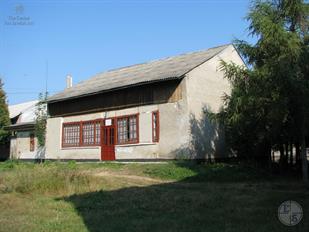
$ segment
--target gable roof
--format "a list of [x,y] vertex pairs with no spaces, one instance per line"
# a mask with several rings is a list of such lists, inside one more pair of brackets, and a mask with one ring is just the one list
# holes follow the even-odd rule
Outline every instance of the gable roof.
[[38,100],[33,100],[35,101],[30,101],[18,104],[10,105],[8,106],[9,114],[10,118],[14,118],[24,112],[30,109],[30,108],[34,108],[34,107],[38,102]]
[[53,102],[65,100],[94,94],[107,91],[155,82],[163,81],[182,78],[184,74],[185,74],[218,54],[231,44],[216,47],[205,50],[189,53],[157,60],[149,62],[111,70],[106,72],[100,73],[89,79],[81,82],[70,88],[56,94],[48,98],[48,102]]

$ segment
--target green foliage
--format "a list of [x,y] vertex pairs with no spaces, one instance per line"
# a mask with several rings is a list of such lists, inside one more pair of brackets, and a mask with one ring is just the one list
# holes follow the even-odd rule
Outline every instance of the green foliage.
[[125,165],[124,163],[114,162],[107,161],[107,162],[90,163],[83,163],[82,166],[90,169],[100,168],[104,168],[114,170],[121,170]]
[[35,114],[36,115],[35,134],[38,140],[38,143],[39,147],[44,147],[45,145],[46,128],[47,118],[48,118],[46,101],[48,96],[48,95],[47,91],[45,94],[40,93],[39,96],[39,102],[38,102]]
[[289,0],[285,1],[254,1],[246,20],[250,21],[249,33],[257,38],[256,44],[252,45],[244,41],[236,40],[235,45],[247,63],[249,68],[240,67],[232,63],[222,62],[222,69],[225,75],[230,81],[233,87],[231,95],[224,98],[225,106],[218,117],[225,123],[227,130],[227,139],[232,149],[240,157],[270,156],[270,148],[276,149],[284,143],[300,143],[300,131],[308,125],[309,115],[309,47],[306,39],[308,35],[309,16],[308,5],[300,0]]
[[12,161],[7,161],[0,165],[0,171],[4,171],[0,178],[0,185],[2,185],[2,192],[34,193],[55,194],[67,194],[90,190],[91,186],[95,184],[95,179],[77,169],[75,163],[59,164],[61,163],[54,162],[46,164],[41,164],[27,163]]
[[75,160],[72,160],[68,162],[68,168],[72,169],[76,169],[77,168],[77,164]]
[[0,80],[0,144],[5,144],[8,142],[9,138],[9,132],[3,128],[6,126],[9,126],[10,124],[10,120],[9,115],[8,108],[6,100],[6,95],[3,89],[3,85],[1,77]]
[[[155,178],[165,179],[180,180],[194,176],[197,174],[196,171],[186,167],[186,165],[190,165],[189,163],[181,162],[176,162],[178,163],[158,164],[148,165],[147,163],[143,168],[143,174],[145,174],[151,177],[157,177]],[[178,164],[183,164],[183,167],[182,165]]]
[[20,162],[19,160],[15,160],[11,159],[12,160],[8,160],[6,161],[1,163],[0,168],[0,170],[7,170],[14,169]]

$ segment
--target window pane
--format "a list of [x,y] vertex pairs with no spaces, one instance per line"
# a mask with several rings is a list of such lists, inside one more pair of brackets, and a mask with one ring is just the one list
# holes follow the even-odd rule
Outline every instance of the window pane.
[[107,134],[107,130],[105,127],[103,136],[104,138],[103,137],[104,145],[108,145],[108,140],[107,136],[108,132]]
[[123,119],[118,119],[117,123],[118,129],[118,142],[120,143],[124,143],[128,141],[128,130],[127,126],[128,128],[127,118],[121,118]]
[[30,137],[30,151],[34,151],[35,149],[35,141],[34,134],[31,134]]
[[66,146],[78,146],[79,144],[80,131],[80,127],[79,123],[75,123],[77,124],[67,124],[63,125],[63,145]]
[[82,125],[83,128],[82,133],[82,144],[85,145],[94,145],[94,124],[95,126],[94,122],[84,122]]
[[117,123],[118,143],[121,144],[125,143],[136,142],[137,140],[137,117],[135,114],[134,116],[130,116],[122,118],[118,118]]
[[101,123],[100,122],[96,122],[96,143],[97,145],[100,144],[101,134],[101,129],[100,126],[101,128]]
[[159,138],[159,117],[158,112],[153,112],[152,117],[152,122],[153,122],[152,126],[153,138],[153,142],[158,142]]
[[137,125],[136,123],[137,121],[136,116],[131,116],[129,119],[129,137],[130,141],[136,141],[137,137],[137,132],[136,134],[137,129]]

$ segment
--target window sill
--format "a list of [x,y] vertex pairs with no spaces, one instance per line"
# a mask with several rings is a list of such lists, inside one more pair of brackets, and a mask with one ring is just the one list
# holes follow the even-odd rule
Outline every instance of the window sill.
[[70,150],[85,149],[98,149],[101,147],[99,146],[82,146],[78,147],[62,147],[61,150]]
[[155,145],[159,143],[155,142],[152,142],[148,143],[144,142],[145,143],[140,143],[126,144],[120,144],[115,146],[118,147],[127,147],[136,146],[140,146]]

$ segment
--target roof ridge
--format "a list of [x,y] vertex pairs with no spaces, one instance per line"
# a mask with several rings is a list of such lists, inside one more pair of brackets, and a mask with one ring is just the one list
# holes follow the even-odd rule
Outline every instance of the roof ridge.
[[232,43],[230,43],[228,44],[220,45],[218,46],[205,49],[203,49],[196,51],[186,52],[175,55],[173,55],[157,59],[155,59],[148,61],[140,63],[124,66],[117,68],[111,69],[105,70],[107,71],[100,72],[94,75],[95,76],[97,76],[106,73],[116,71],[123,69],[129,68],[131,67],[135,67],[140,65],[144,65],[152,63],[166,60],[172,58],[174,58],[187,55],[191,55],[197,53],[205,52],[210,50],[215,49],[222,47],[226,47],[230,45],[232,45]]
[[7,106],[9,107],[13,107],[14,106],[26,104],[32,102],[36,102],[39,100],[30,100],[32,101],[28,101],[20,103],[9,105]]
[[75,98],[92,94],[95,94],[104,91],[109,91],[136,85],[142,83],[150,83],[156,81],[167,80],[173,78],[182,78],[183,75],[217,55],[232,45],[230,44],[227,44],[196,51],[183,53],[178,55],[170,56],[141,63],[122,67],[108,70],[98,73],[87,79],[81,81],[72,87],[73,88],[66,89],[49,97],[48,102],[57,101],[71,98]]
[[20,112],[21,114],[34,107],[37,107],[38,103],[39,102],[36,103],[31,105],[26,108]]

